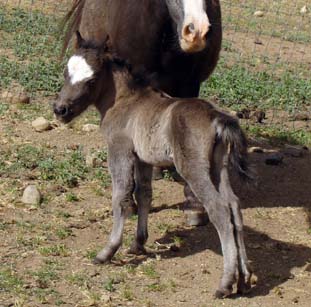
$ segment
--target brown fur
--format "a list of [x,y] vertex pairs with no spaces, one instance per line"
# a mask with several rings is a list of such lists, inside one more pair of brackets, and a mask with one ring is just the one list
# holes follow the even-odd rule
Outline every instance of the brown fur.
[[208,78],[217,64],[221,45],[222,35],[220,5],[218,0],[206,0],[207,13],[212,26],[211,30],[207,35],[206,47],[203,51],[193,54],[187,54],[181,51],[178,45],[177,25],[171,19],[164,0],[145,0],[141,1],[123,0],[75,0],[70,11],[65,18],[63,26],[67,25],[64,44],[64,51],[68,48],[70,40],[74,38],[75,32],[79,30],[84,38],[99,45],[109,36],[111,44],[117,54],[131,63],[134,70],[146,72],[153,75],[153,86],[162,90],[176,97],[191,97],[198,96],[200,83]]
[[[168,166],[173,165],[188,185],[196,198],[202,203],[219,234],[224,258],[224,273],[215,296],[220,297],[231,295],[233,285],[238,274],[238,292],[245,292],[249,290],[251,273],[248,263],[243,236],[243,225],[239,202],[230,185],[228,170],[230,163],[239,173],[247,174],[247,150],[246,139],[236,119],[215,107],[212,103],[196,98],[183,99],[170,97],[162,92],[154,90],[151,86],[129,87],[129,81],[134,79],[125,64],[103,49],[94,49],[91,44],[82,44],[77,52],[92,66],[93,70],[101,72],[92,79],[92,85],[86,81],[72,87],[65,79],[65,85],[55,106],[55,111],[63,121],[68,122],[94,102],[102,116],[102,130],[108,145],[108,159],[113,185],[113,195],[112,199],[114,219],[113,229],[108,243],[95,259],[95,263],[104,263],[110,260],[121,245],[126,209],[133,201],[133,191],[138,207],[138,224],[136,237],[130,251],[135,254],[145,252],[144,245],[148,237],[147,222],[152,196],[151,182],[152,166]],[[80,89],[80,97],[76,96]]]

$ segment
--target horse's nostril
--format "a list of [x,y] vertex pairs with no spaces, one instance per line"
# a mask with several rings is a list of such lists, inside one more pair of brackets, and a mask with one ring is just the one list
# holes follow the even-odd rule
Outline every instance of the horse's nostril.
[[64,106],[58,106],[60,107],[56,107],[54,108],[54,112],[57,116],[61,116],[63,117],[67,115],[68,113],[68,107]]

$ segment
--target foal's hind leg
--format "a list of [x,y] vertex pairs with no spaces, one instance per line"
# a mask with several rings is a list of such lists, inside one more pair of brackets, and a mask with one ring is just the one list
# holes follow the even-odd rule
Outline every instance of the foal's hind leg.
[[148,238],[148,215],[150,210],[152,198],[152,183],[151,185],[152,177],[152,166],[143,162],[142,162],[137,159],[135,165],[135,197],[138,207],[138,217],[137,232],[134,240],[129,252],[135,254],[141,254],[146,252],[144,246]]
[[220,174],[220,184],[219,189],[221,194],[227,201],[230,205],[231,210],[232,214],[232,219],[234,224],[235,230],[235,235],[238,247],[239,257],[239,267],[238,288],[238,292],[243,294],[248,292],[251,288],[251,279],[252,271],[250,268],[248,260],[244,241],[243,230],[243,220],[238,198],[233,191],[231,187],[229,177],[228,170],[226,166],[227,161],[225,159],[225,164],[224,164]]
[[216,189],[209,175],[209,163],[203,160],[204,161],[188,161],[186,164],[184,160],[177,166],[180,173],[187,182],[195,195],[203,204],[211,221],[217,230],[221,243],[224,261],[224,266],[223,275],[215,297],[222,297],[230,295],[234,289],[232,287],[235,282],[235,278],[238,267],[238,251],[234,236],[234,226],[231,220],[231,214],[230,209],[225,199],[222,198],[220,194]]
[[122,243],[122,239],[124,224],[126,217],[126,211],[132,200],[132,195],[134,187],[134,167],[135,157],[132,151],[132,143],[123,137],[122,139],[114,140],[114,144],[108,146],[108,155],[109,169],[111,174],[113,190],[112,196],[113,216],[113,228],[108,242],[104,249],[100,252],[98,254],[94,260],[94,263],[104,263],[110,260],[114,255]]

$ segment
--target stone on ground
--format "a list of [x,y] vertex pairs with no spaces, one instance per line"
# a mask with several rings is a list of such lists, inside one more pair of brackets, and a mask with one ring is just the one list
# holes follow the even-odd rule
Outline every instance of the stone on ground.
[[82,131],[87,132],[93,132],[98,130],[99,128],[99,126],[94,124],[87,124],[82,127]]
[[37,187],[34,185],[30,185],[28,186],[27,186],[23,193],[22,200],[23,203],[29,205],[39,205],[41,201],[41,194]]
[[35,131],[39,132],[43,132],[51,129],[51,125],[49,121],[43,117],[40,117],[38,118],[32,122],[32,127],[33,127]]

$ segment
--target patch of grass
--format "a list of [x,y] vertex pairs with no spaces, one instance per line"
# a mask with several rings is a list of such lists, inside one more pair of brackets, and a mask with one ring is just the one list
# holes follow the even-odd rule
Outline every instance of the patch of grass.
[[3,76],[0,81],[1,87],[9,87],[13,81],[17,82],[25,88],[29,93],[42,92],[46,95],[54,93],[59,89],[60,85],[62,66],[58,58],[61,46],[61,40],[56,37],[59,17],[51,15],[46,15],[34,10],[30,12],[22,9],[7,9],[0,7],[0,28],[6,35],[6,39],[0,42],[0,47],[12,50],[14,57],[0,57],[0,75]]
[[72,192],[70,192],[66,194],[66,201],[69,202],[77,202],[79,201],[79,197],[75,194]]
[[159,283],[153,283],[149,285],[147,285],[147,289],[150,291],[155,292],[164,292],[162,291],[166,290],[167,286],[163,284]]
[[109,292],[115,292],[116,290],[115,285],[114,287],[115,283],[115,280],[113,278],[109,278],[105,283],[104,285],[104,289]]
[[50,287],[51,283],[51,282],[59,280],[58,270],[59,270],[58,264],[53,262],[46,262],[38,271],[34,271],[30,274],[35,277],[37,285],[40,289],[46,289]]
[[89,279],[89,278],[86,274],[82,273],[73,273],[71,274],[66,276],[66,280],[70,283],[79,287],[82,287],[87,286]]
[[159,274],[157,273],[153,264],[144,264],[141,268],[142,271],[144,275],[150,278],[155,279],[153,278],[158,278],[159,276]]
[[311,132],[304,130],[300,129],[296,130],[292,130],[283,128],[276,126],[271,125],[269,126],[252,125],[244,127],[245,130],[249,135],[257,137],[263,137],[269,140],[273,145],[277,144],[281,145],[285,144],[302,145],[311,146]]
[[76,150],[71,152],[61,160],[50,157],[39,162],[38,168],[39,168],[41,175],[41,179],[47,181],[55,181],[65,185],[69,187],[74,187],[78,185],[79,179],[85,179],[88,171],[85,165],[84,156],[80,150]]
[[133,301],[135,297],[133,291],[127,288],[128,289],[124,289],[122,293],[122,295],[124,298],[125,299],[128,301]]
[[98,252],[97,250],[88,250],[86,253],[86,258],[92,260],[97,256]]
[[22,291],[24,282],[23,281],[11,268],[4,268],[0,269],[0,290],[8,291],[9,292],[18,293]]
[[69,237],[73,234],[71,229],[69,228],[60,228],[58,229],[57,229],[55,233],[56,233],[56,235],[59,239],[63,240]]
[[285,109],[291,112],[295,110],[299,107],[304,107],[311,104],[311,78],[305,79],[287,72],[277,77],[264,71],[260,72],[253,71],[237,64],[232,67],[227,67],[222,60],[215,72],[208,81],[203,84],[201,88],[201,96],[204,98],[212,97],[217,97],[221,103],[229,107],[233,107],[239,109],[246,106],[255,107],[259,105],[263,109],[274,107]]
[[58,244],[53,246],[43,247],[39,248],[39,253],[43,256],[47,257],[48,256],[53,256],[68,257],[70,253],[69,249],[63,244]]

